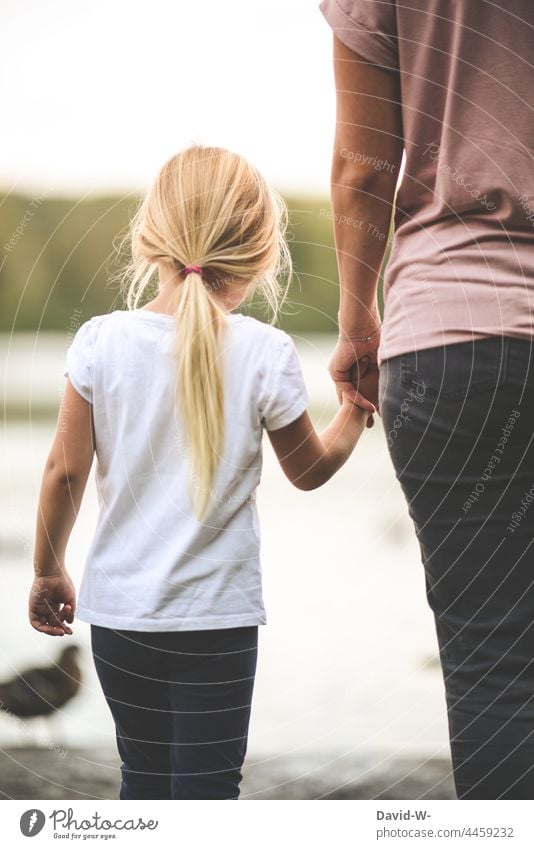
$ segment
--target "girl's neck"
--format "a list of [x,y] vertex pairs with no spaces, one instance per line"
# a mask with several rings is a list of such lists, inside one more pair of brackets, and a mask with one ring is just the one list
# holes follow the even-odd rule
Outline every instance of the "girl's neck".
[[175,307],[173,311],[171,306],[170,301],[168,297],[163,299],[161,293],[141,308],[148,311],[152,311],[157,313],[161,313],[170,315],[174,315]]
[[158,284],[159,291],[156,297],[146,304],[142,309],[165,314],[173,315],[176,309],[176,289],[180,284],[180,279],[175,269],[170,268],[166,263],[159,262],[158,266],[159,286]]

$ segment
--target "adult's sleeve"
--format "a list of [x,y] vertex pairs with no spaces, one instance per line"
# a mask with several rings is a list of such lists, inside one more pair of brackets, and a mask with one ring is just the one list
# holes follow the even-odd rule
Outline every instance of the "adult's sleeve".
[[66,353],[64,365],[64,376],[69,378],[76,391],[88,402],[92,404],[92,388],[93,356],[95,337],[95,324],[94,319],[89,319],[78,328]]
[[322,0],[318,7],[337,37],[351,50],[369,62],[391,70],[398,70],[399,64],[395,0]]
[[263,389],[260,409],[263,425],[269,431],[280,429],[292,423],[306,410],[309,402],[308,396],[297,352],[293,341],[289,335],[282,333],[280,346],[277,352],[273,350],[272,363],[267,384]]

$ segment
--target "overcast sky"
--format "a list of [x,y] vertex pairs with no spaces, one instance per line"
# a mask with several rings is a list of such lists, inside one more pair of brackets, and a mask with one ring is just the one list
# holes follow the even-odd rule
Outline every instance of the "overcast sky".
[[331,32],[319,10],[317,0],[147,0],[47,0],[5,1],[2,28],[2,100],[5,122],[0,154],[0,189],[61,194],[144,189],[160,165],[173,152],[193,142],[226,146],[247,156],[279,190],[327,193],[334,120],[334,102],[331,55]]

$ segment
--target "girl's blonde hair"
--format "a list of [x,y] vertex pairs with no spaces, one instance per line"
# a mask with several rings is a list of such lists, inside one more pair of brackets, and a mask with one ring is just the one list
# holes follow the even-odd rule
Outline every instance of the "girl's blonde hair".
[[[242,157],[225,149],[195,145],[175,155],[164,164],[134,218],[128,238],[131,243],[131,262],[124,274],[122,285],[128,309],[136,309],[145,290],[153,283],[158,261],[169,263],[179,272],[176,290],[176,334],[173,353],[177,360],[177,392],[188,441],[194,510],[200,519],[205,515],[224,442],[224,402],[220,343],[226,316],[215,296],[222,287],[251,285],[251,289],[263,295],[276,317],[290,280],[291,260],[286,240],[287,210],[282,198],[268,186],[259,172]],[[191,265],[200,266],[203,271],[184,274],[184,268]],[[288,278],[283,292],[278,279],[283,272]]]

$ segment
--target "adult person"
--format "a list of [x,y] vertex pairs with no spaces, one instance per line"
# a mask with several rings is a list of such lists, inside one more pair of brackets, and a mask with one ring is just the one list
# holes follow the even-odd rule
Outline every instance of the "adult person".
[[[481,0],[477,2],[437,0],[324,0],[319,6],[333,30],[337,115],[332,172],[332,202],[340,280],[340,337],[329,369],[338,389],[357,388],[358,361],[366,355],[375,374],[373,403],[378,401],[391,455],[420,542],[428,600],[434,613],[445,685],[456,791],[459,798],[525,799],[534,797],[534,364],[532,353],[534,289],[534,7],[529,0]],[[376,292],[394,204],[394,240],[384,279],[385,311],[381,329]],[[395,197],[404,150],[405,169]]]

